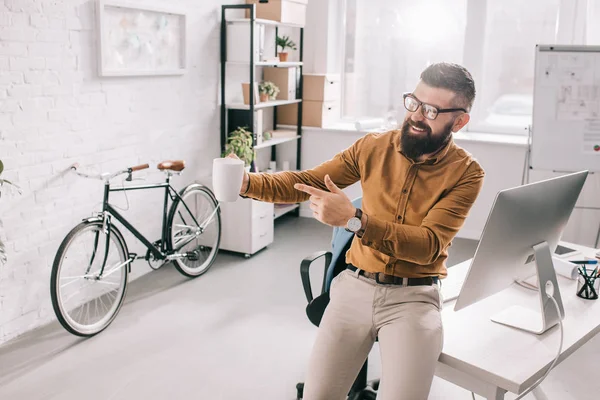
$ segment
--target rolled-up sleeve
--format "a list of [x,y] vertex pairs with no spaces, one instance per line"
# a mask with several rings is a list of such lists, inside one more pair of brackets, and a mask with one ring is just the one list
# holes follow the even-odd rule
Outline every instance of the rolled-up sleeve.
[[360,180],[361,174],[358,159],[364,137],[355,142],[352,146],[335,155],[332,159],[322,163],[315,167],[304,171],[284,171],[276,173],[250,173],[248,190],[241,196],[267,202],[280,203],[296,203],[308,200],[310,195],[294,188],[295,184],[300,183],[324,190],[328,190],[324,182],[325,175],[329,175],[333,182],[342,189]]

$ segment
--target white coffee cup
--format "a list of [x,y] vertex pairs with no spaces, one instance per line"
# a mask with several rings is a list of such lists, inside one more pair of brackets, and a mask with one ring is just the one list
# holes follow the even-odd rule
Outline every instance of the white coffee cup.
[[217,158],[213,160],[213,191],[218,201],[225,202],[234,202],[238,199],[244,175],[244,168],[245,164],[243,160],[228,157],[224,158]]

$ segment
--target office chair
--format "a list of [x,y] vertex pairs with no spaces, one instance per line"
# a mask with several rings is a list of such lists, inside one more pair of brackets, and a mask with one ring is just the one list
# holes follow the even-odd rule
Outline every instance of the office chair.
[[[319,251],[314,253],[302,260],[301,265],[301,277],[303,286],[308,303],[306,310],[308,318],[315,326],[319,326],[322,317],[329,302],[329,291],[330,285],[334,277],[341,272],[346,269],[345,255],[350,247],[354,233],[347,232],[344,228],[335,227],[333,231],[331,251]],[[368,360],[366,360],[353,384],[348,395],[348,400],[376,400],[377,392],[379,385],[379,379],[367,383],[367,370]],[[321,291],[320,295],[314,298],[310,282],[309,270],[312,263],[321,257],[325,257],[325,269]],[[303,399],[303,394],[304,384],[299,382],[296,386],[297,390],[297,400]],[[360,197],[353,201],[354,207],[360,207],[362,198]]]

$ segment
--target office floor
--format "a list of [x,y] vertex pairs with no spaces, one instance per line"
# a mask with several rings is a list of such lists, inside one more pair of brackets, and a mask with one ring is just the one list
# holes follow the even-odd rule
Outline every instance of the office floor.
[[[286,216],[276,222],[276,242],[249,260],[230,254],[221,254],[210,272],[194,281],[183,278],[170,265],[143,277],[130,285],[126,303],[115,321],[106,331],[90,339],[79,339],[69,334],[56,324],[38,330],[0,348],[0,399],[21,400],[53,399],[58,400],[84,399],[89,400],[159,399],[244,400],[248,399],[291,400],[295,398],[295,384],[303,379],[307,359],[316,331],[304,315],[305,300],[299,273],[300,259],[314,251],[328,248],[332,230],[314,220]],[[559,366],[548,378],[544,388],[550,400],[596,400],[600,392],[599,383],[582,381],[578,371],[596,368],[600,357],[600,339],[596,337]],[[471,400],[470,392],[435,378],[430,399]],[[476,242],[456,239],[448,265],[453,265],[472,256]],[[377,345],[370,356],[370,376],[379,376],[379,356]],[[321,272],[315,270],[315,282]]]

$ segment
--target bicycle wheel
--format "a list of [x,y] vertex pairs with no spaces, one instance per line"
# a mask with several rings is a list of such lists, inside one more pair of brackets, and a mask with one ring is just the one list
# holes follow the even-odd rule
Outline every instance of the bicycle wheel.
[[174,260],[176,268],[183,274],[189,277],[197,277],[207,272],[214,262],[219,248],[221,233],[221,225],[220,210],[217,210],[217,202],[212,193],[208,188],[199,184],[192,184],[180,191],[180,197],[173,202],[169,215],[168,222],[169,231],[168,238],[168,247],[171,252],[182,255]]
[[65,238],[59,248],[54,260],[51,277],[51,295],[54,311],[60,323],[67,331],[78,336],[89,337],[101,332],[114,320],[122,305],[126,293],[128,268],[128,253],[125,241],[117,228],[111,225],[110,235],[104,234],[102,221],[85,221],[76,226]]

